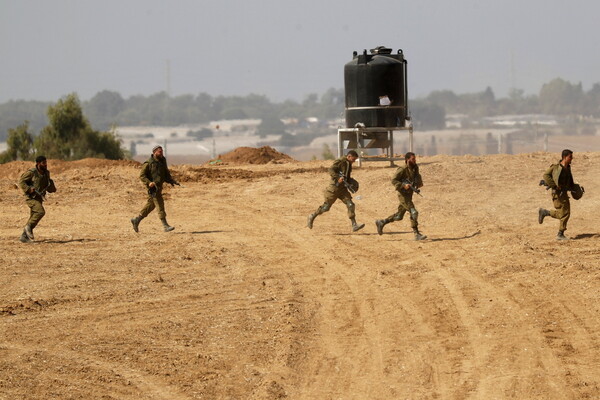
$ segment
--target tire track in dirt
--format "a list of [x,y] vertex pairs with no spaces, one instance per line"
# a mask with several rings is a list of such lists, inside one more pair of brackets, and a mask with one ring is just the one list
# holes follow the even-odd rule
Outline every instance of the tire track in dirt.
[[[384,355],[396,354],[400,338],[407,331],[393,332],[396,327],[410,326],[422,352],[409,360],[408,370],[416,367],[419,377],[426,382],[428,393],[442,393],[453,384],[453,377],[440,376],[439,369],[448,370],[459,361],[455,356],[443,358],[443,345],[431,336],[436,329],[420,315],[413,299],[397,290],[394,294],[399,296],[404,307],[393,309],[386,299],[378,295],[379,288],[373,283],[378,272],[370,267],[368,261],[381,255],[381,247],[373,245],[373,234],[321,234],[317,232],[331,230],[331,224],[339,224],[330,217],[319,224],[320,228],[310,231],[296,222],[296,229],[290,229],[274,220],[263,224],[272,227],[281,227],[275,233],[271,232],[268,241],[282,240],[287,243],[297,244],[284,256],[288,261],[295,260],[300,270],[304,264],[308,269],[305,273],[315,272],[315,266],[320,266],[321,289],[324,293],[313,294],[319,310],[318,327],[318,340],[303,374],[307,376],[300,391],[306,398],[359,398],[363,396],[378,398],[388,398],[398,394],[401,390],[396,389],[398,375],[409,373],[396,371],[393,362],[384,363]],[[418,281],[403,286],[418,287]],[[349,264],[349,260],[355,260],[359,267]],[[295,254],[302,254],[300,260]],[[274,243],[273,248],[281,248]],[[418,365],[424,361],[426,366]],[[420,383],[414,383],[417,389]]]
[[[509,395],[517,393],[543,393],[549,390],[561,393],[570,393],[573,386],[568,384],[566,379],[578,380],[569,370],[568,364],[560,353],[560,349],[571,348],[568,339],[563,341],[558,352],[556,346],[551,346],[547,338],[547,330],[542,327],[545,312],[539,312],[536,296],[530,293],[524,295],[517,293],[519,298],[528,299],[534,303],[517,301],[514,294],[472,273],[466,268],[450,268],[446,270],[437,270],[435,275],[448,289],[456,306],[460,313],[463,326],[469,330],[469,344],[475,356],[475,371],[481,371],[475,393],[480,398],[489,398],[495,394],[502,393]],[[575,326],[575,335],[568,335],[585,348],[594,348],[598,340],[581,327]],[[562,321],[572,320],[568,316],[568,311],[562,311],[560,315],[556,315],[557,310],[551,319]],[[493,305],[478,304],[486,300],[493,301]],[[589,374],[583,382],[594,382]],[[476,304],[468,304],[476,299],[480,299]]]
[[[346,277],[349,268],[346,261],[334,256],[322,256],[330,253],[332,247],[343,246],[343,239],[334,237],[334,243],[324,241],[317,237],[311,236],[307,229],[299,232],[284,225],[279,221],[268,221],[285,216],[262,216],[259,210],[252,210],[252,198],[257,196],[250,190],[245,193],[249,198],[239,200],[247,205],[239,216],[243,220],[253,215],[256,225],[277,227],[267,233],[265,240],[275,249],[284,249],[279,256],[295,268],[288,273],[295,275],[294,279],[306,285],[299,288],[315,309],[318,310],[316,340],[310,349],[310,360],[304,363],[305,370],[300,374],[306,381],[298,394],[302,393],[303,398],[312,398],[336,396],[351,396],[351,393],[368,393],[373,386],[372,382],[380,379],[377,375],[382,375],[381,350],[376,347],[376,330],[371,330],[372,337],[364,327],[370,327],[372,323],[363,319],[366,306],[362,299],[372,298],[369,294],[357,292],[355,283]],[[317,288],[317,294],[306,290],[315,284],[309,284],[317,274],[322,283]],[[278,255],[269,254],[269,258],[262,262],[276,261]],[[242,236],[255,236],[256,232],[242,232]],[[235,205],[228,205],[227,208],[236,209]],[[373,359],[380,360],[373,366]],[[357,381],[356,376],[364,377]]]
[[[109,362],[96,357],[92,357],[82,352],[77,352],[62,348],[54,350],[44,349],[40,349],[36,347],[19,344],[9,343],[0,343],[0,349],[7,350],[15,354],[19,357],[27,353],[40,353],[56,360],[65,359],[71,363],[76,362],[79,366],[98,370],[102,370],[116,377],[125,379],[129,381],[142,392],[136,393],[126,397],[138,400],[140,395],[145,399],[168,400],[187,400],[191,398],[183,394],[176,388],[166,383],[157,377],[146,374],[140,371],[125,367],[121,364]],[[120,392],[111,393],[109,389],[108,396],[122,398],[124,394]],[[103,385],[105,391],[108,387]],[[60,377],[57,373],[54,377]]]

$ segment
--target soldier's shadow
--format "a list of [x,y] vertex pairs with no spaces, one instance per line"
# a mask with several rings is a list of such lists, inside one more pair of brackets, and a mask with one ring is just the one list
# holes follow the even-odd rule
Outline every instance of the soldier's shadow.
[[80,243],[97,241],[97,239],[91,239],[82,238],[78,239],[59,240],[55,239],[45,239],[36,241],[35,243],[39,243],[58,244],[62,244],[78,242]]
[[472,238],[480,234],[482,232],[478,230],[478,231],[475,232],[469,235],[461,236],[463,237],[443,238],[434,238],[428,240],[432,242],[443,241],[451,241],[462,240]]
[[[339,236],[346,236],[357,235],[368,236],[372,235],[379,236],[378,233],[367,232],[363,232],[361,229],[361,231],[355,232],[335,233],[332,235]],[[412,231],[400,231],[396,232],[383,232],[385,233],[381,236],[391,235],[395,235],[406,234],[412,233]]]
[[225,232],[227,231],[219,230],[209,230],[205,231],[194,231],[188,232],[190,231],[184,231],[176,232],[173,234],[195,234],[193,235],[202,234],[221,233]]
[[600,237],[600,234],[598,233],[586,233],[577,235],[576,236],[572,238],[576,240],[578,239],[595,238]]

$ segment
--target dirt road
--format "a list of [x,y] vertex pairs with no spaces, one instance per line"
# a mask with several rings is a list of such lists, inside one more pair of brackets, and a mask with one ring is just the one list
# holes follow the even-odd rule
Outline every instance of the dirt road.
[[137,177],[137,163],[89,160],[48,163],[59,191],[48,196],[46,215],[36,230],[36,243],[25,245],[16,240],[29,212],[13,184],[29,163],[0,164],[0,244],[2,248],[0,304],[0,399],[591,399],[600,398],[600,198],[599,153],[575,154],[573,175],[588,191],[581,201],[572,201],[572,216],[566,234],[575,239],[561,244],[554,240],[559,222],[548,218],[542,226],[537,223],[537,208],[552,206],[548,193],[537,185],[544,169],[558,157],[554,154],[537,153],[514,156],[455,157],[441,156],[419,158],[425,186],[415,201],[426,241],[414,242],[408,220],[386,225],[384,236],[377,235],[374,220],[392,214],[398,205],[390,180],[394,170],[373,163],[354,170],[362,198],[356,201],[358,221],[368,223],[364,230],[352,234],[344,206],[337,202],[330,212],[317,218],[313,231],[305,227],[307,215],[321,204],[329,163],[321,161],[263,165],[177,166],[172,169],[185,187],[167,190],[166,208],[175,232],[163,233],[155,212],[141,223],[139,235],[133,232],[129,221],[143,205],[144,194]]

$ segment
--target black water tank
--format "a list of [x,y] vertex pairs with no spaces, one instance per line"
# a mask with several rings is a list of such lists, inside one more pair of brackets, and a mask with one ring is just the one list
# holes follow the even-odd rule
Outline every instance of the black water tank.
[[387,128],[404,127],[408,114],[408,110],[406,76],[407,62],[404,58],[402,50],[398,50],[397,54],[392,54],[392,49],[381,46],[371,50],[369,55],[366,50],[360,55],[354,51],[353,60],[347,63],[344,68],[345,92],[345,111],[346,127],[353,128],[357,123],[361,123],[368,127],[383,127]]

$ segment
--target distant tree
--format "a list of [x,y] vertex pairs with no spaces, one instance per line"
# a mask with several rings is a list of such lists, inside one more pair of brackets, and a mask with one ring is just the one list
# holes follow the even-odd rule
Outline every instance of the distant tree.
[[236,107],[234,108],[230,108],[224,109],[221,115],[221,118],[226,120],[247,119],[248,115],[246,114],[242,108]]
[[71,94],[60,100],[54,105],[48,107],[47,113],[50,124],[44,128],[34,142],[36,153],[45,155],[50,158],[69,159],[78,159],[88,157],[98,157],[112,159],[124,159],[125,154],[121,147],[121,143],[113,132],[98,132],[93,130],[84,115],[78,98],[76,94]]
[[329,145],[325,143],[323,146],[322,156],[323,160],[331,160],[335,159],[335,158],[331,150]]
[[581,83],[574,85],[562,79],[558,78],[543,85],[540,91],[539,98],[542,112],[547,114],[564,115],[582,114],[584,99],[584,95]]
[[118,92],[114,92],[105,90],[98,93],[90,100],[83,105],[83,109],[91,124],[103,130],[107,130],[118,123],[118,115],[125,110],[125,101]]
[[9,129],[9,134],[7,140],[7,150],[0,154],[0,162],[4,163],[5,162],[17,160],[31,160],[33,155],[32,151],[33,139],[31,134],[29,131],[29,125],[26,120],[24,123],[13,129]]
[[600,116],[600,83],[595,83],[592,87],[586,94],[586,107],[585,114],[592,115],[596,117]]
[[45,112],[50,102],[30,101],[19,100],[15,101],[12,100],[0,105],[0,142],[6,140],[8,134],[8,130],[21,124],[25,121],[28,121],[28,125],[31,132],[38,132],[43,126],[47,124],[47,119]]
[[460,105],[459,97],[453,92],[449,90],[442,90],[440,91],[434,91],[429,94],[425,99],[428,103],[433,104],[440,106],[445,109],[449,113],[454,113],[459,111]]
[[258,125],[257,130],[259,137],[263,138],[269,135],[281,135],[286,133],[284,123],[280,119],[273,116],[267,115],[262,120],[260,124]]
[[446,116],[444,108],[440,105],[416,100],[411,103],[411,114],[414,126],[420,129],[443,129],[445,126],[445,118]]

